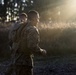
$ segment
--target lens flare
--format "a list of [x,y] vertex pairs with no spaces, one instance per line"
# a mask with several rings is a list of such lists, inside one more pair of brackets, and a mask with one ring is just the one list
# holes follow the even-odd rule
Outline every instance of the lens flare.
[[[75,15],[76,14],[76,0],[68,0],[66,4],[66,10],[67,10],[67,14],[69,17],[73,17],[73,15]],[[75,16],[74,16],[75,17]]]

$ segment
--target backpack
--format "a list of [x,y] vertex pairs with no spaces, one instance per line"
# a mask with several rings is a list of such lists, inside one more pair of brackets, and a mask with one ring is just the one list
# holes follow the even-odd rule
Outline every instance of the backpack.
[[17,50],[18,50],[20,42],[21,37],[21,33],[25,26],[25,24],[23,23],[16,23],[12,29],[10,33],[11,35],[10,36],[11,38],[10,39],[13,43],[12,44],[12,48],[11,49],[16,51]]

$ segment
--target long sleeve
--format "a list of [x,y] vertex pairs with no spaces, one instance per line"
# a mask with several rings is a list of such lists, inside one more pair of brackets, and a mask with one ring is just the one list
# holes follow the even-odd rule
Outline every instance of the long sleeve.
[[27,46],[29,50],[31,50],[32,53],[41,53],[40,49],[42,48],[39,47],[39,43],[40,39],[38,30],[35,26],[34,28],[29,29],[27,36]]

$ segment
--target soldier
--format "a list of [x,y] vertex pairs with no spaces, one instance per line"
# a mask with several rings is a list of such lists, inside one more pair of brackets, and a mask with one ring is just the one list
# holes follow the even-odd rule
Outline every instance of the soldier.
[[36,27],[37,23],[38,25],[39,19],[39,13],[37,11],[33,10],[32,10],[28,12],[28,21],[24,28],[22,30],[20,34],[19,33],[20,37],[20,38],[18,42],[19,42],[18,49],[17,49],[15,53],[14,51],[14,65],[15,69],[14,67],[16,75],[33,75],[33,54],[41,54],[45,55],[46,54],[46,50],[40,48],[39,45],[40,38],[39,37],[39,32],[37,28]]
[[15,54],[17,58],[15,62],[15,67],[16,75],[33,75],[33,54],[44,54],[45,56],[46,52],[45,50],[40,48],[39,45],[39,41],[40,41],[38,29],[36,27],[37,23],[38,25],[39,19],[39,13],[37,11],[33,10],[31,10],[30,12],[29,10],[28,17],[28,22],[24,29],[22,30],[21,35],[20,43],[19,48],[16,53],[17,54]]
[[25,13],[21,13],[19,16],[19,20],[13,24],[14,25],[10,28],[9,37],[10,49],[12,47],[12,43],[14,38],[16,34],[15,31],[17,31],[20,27],[21,25],[25,25],[27,22],[27,14]]
[[22,30],[25,26],[27,22],[27,14],[25,13],[21,13],[19,16],[19,21],[14,24],[13,27],[10,28],[9,35],[9,44],[11,52],[11,64],[7,70],[5,74],[6,75],[11,75],[13,73],[14,67],[14,61],[16,60],[15,57],[15,52],[17,51],[19,42],[17,41],[21,38],[18,37],[20,37],[19,33],[20,34]]

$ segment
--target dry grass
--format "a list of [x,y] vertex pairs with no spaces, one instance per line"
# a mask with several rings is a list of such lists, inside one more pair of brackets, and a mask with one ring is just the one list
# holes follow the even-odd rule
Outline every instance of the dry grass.
[[[62,55],[67,54],[76,53],[76,23],[53,23],[49,24],[42,24],[37,28],[39,28],[41,41],[40,44],[41,47],[46,49],[48,53],[48,55]],[[10,27],[10,24],[5,23],[5,25],[0,25],[0,56],[3,57],[1,56],[5,57],[8,56],[10,52],[8,44],[8,35]]]
[[41,40],[41,44],[40,45],[47,50],[49,54],[63,54],[76,53],[76,23],[52,23],[54,24],[50,24],[48,27],[46,24],[46,28],[44,24],[42,28],[41,27],[39,28],[40,32]]

